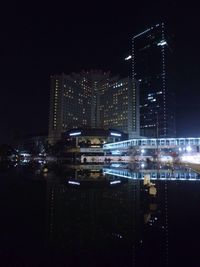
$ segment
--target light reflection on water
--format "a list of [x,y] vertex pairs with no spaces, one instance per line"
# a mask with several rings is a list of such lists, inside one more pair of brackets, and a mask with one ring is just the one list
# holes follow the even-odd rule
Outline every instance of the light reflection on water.
[[113,175],[125,178],[132,179],[144,179],[144,176],[148,174],[149,175],[151,179],[155,179],[180,180],[195,180],[200,181],[200,177],[199,174],[193,171],[186,171],[181,169],[177,170],[164,170],[166,169],[158,170],[143,170],[135,172],[130,170],[113,168],[103,168],[103,170],[104,174]]
[[[73,179],[88,180],[95,180],[112,179],[112,177],[116,177],[128,179],[144,179],[144,177],[148,175],[151,180],[171,180],[182,181],[186,180],[191,181],[200,181],[200,175],[196,172],[188,168],[175,168],[171,169],[167,168],[155,169],[157,168],[151,169],[131,169],[126,166],[125,168],[122,166],[120,167],[116,165],[110,166],[97,166],[93,165],[83,166],[83,165],[71,170],[71,176]],[[64,170],[66,171],[62,173],[69,173],[69,170]]]
[[[199,229],[200,217],[196,209],[197,205],[200,201],[200,190],[199,175],[189,169],[181,168],[152,170],[146,169],[139,171],[138,168],[133,169],[111,166],[83,166],[61,166],[57,168],[50,168],[48,173],[32,176],[29,180],[30,170],[26,173],[24,168],[20,169],[16,179],[14,172],[8,179],[0,179],[0,190],[5,199],[0,203],[3,207],[2,212],[1,229],[0,237],[5,236],[9,243],[1,242],[2,252],[6,255],[5,250],[6,246],[12,246],[9,251],[13,256],[13,250],[18,256],[24,262],[24,255],[29,255],[34,261],[35,266],[39,266],[42,262],[49,266],[135,266],[188,266],[197,266],[192,264],[198,262],[198,248],[200,233]],[[21,266],[32,266],[29,259],[25,259],[26,263]],[[150,181],[145,183],[144,177],[150,175]],[[12,230],[11,218],[15,226]],[[192,247],[187,245],[189,240]]]

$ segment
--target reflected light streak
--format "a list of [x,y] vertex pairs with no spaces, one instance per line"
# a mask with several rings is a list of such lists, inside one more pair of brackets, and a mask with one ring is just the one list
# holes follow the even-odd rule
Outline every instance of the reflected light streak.
[[68,184],[79,185],[81,184],[78,182],[72,181],[68,181]]

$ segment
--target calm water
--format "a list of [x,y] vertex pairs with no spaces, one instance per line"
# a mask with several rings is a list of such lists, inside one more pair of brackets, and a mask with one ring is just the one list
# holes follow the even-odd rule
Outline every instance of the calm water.
[[[35,174],[35,171],[25,168],[18,168],[0,172],[0,208],[1,212],[0,225],[0,250],[1,266],[125,266],[200,266],[199,252],[200,242],[200,214],[199,210],[200,198],[200,179],[198,175],[188,170],[169,170],[134,172],[117,168],[106,168],[102,170],[96,165],[87,170],[52,170],[46,175]],[[146,173],[150,173],[153,191],[150,191],[150,186],[146,186],[142,178]]]

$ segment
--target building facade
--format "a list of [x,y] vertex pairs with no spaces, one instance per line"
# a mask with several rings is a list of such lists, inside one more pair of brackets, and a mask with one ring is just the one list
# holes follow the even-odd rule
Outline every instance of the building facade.
[[130,78],[126,78],[122,79],[118,79],[112,80],[107,88],[101,96],[100,107],[100,112],[101,126],[107,128],[111,127],[128,133],[130,139],[133,136],[139,136],[139,124],[137,124],[139,121],[138,116],[136,116],[136,110],[139,106],[139,103],[136,104],[133,96],[135,93],[133,89],[135,88]]
[[53,144],[60,140],[62,133],[68,130],[81,127],[84,128],[103,128],[107,129],[112,128],[128,133],[130,137],[134,137],[140,133],[138,133],[139,125],[137,124],[139,120],[138,115],[136,117],[136,109],[138,109],[139,103],[136,104],[134,96],[137,89],[130,78],[121,79],[118,77],[111,77],[110,72],[94,71],[89,72],[73,73],[69,75],[64,74],[51,76],[50,106],[49,119],[49,143]]
[[170,66],[172,57],[171,54],[171,47],[170,40],[166,32],[164,23],[161,23],[149,28],[142,32],[136,35],[132,39],[132,78],[137,80],[139,83],[140,105],[140,132],[141,136],[150,137],[174,137],[176,133],[175,126],[175,104],[174,100],[173,89],[170,84],[172,78]]

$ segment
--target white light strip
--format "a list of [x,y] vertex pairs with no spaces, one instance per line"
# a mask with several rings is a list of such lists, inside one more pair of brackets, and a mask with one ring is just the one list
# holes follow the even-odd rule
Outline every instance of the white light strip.
[[73,136],[80,135],[82,133],[80,132],[73,132],[75,133],[71,133],[68,135]]
[[134,39],[142,35],[151,30],[151,28],[148,29],[134,36],[133,39]]
[[68,180],[68,184],[80,185],[80,183],[79,182],[69,181]]
[[130,60],[132,57],[131,55],[130,55],[126,57],[125,60],[126,61]]
[[120,136],[122,135],[117,133],[111,132],[111,135],[114,136]]
[[[127,175],[122,175],[110,172],[105,171],[104,174],[110,175],[114,175],[118,177],[126,178],[131,179],[138,179],[134,177],[125,176]],[[142,179],[142,178],[141,177],[141,179]]]
[[111,186],[113,184],[118,184],[122,182],[119,180],[116,181],[114,181],[110,182]]
[[162,40],[156,45],[159,46],[163,46],[167,44],[168,43],[164,40]]

